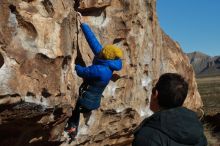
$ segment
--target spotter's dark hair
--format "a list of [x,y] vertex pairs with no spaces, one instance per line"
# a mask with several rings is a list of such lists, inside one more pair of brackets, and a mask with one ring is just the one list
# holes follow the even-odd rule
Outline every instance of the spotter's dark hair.
[[162,75],[161,75],[157,83],[156,84],[155,88],[158,92],[158,102],[159,106],[166,109],[173,108],[177,107],[182,106],[187,96],[188,90],[188,84],[182,76],[176,73],[166,73]]

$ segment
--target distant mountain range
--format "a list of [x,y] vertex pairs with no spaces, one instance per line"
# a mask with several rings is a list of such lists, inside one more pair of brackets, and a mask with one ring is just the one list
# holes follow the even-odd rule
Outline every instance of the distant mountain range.
[[197,76],[215,75],[220,75],[220,56],[218,56],[212,57],[203,53],[199,52],[194,52],[192,53],[188,53],[186,54],[188,57],[190,61],[190,62],[192,65]]

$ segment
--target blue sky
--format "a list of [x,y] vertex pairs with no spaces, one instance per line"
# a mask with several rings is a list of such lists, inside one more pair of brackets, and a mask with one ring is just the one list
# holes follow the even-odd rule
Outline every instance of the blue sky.
[[213,56],[220,55],[220,0],[157,0],[157,13],[159,20],[160,25],[165,32],[173,39],[178,42],[179,42],[184,52],[188,52],[199,51],[207,54]]

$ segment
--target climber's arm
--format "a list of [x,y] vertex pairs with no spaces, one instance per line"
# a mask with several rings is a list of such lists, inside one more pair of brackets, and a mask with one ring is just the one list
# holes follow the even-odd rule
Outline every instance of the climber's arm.
[[75,68],[77,75],[83,78],[88,78],[86,79],[93,78],[98,78],[100,75],[98,67],[95,66],[83,67],[79,65],[76,65]]
[[103,48],[99,41],[97,39],[95,35],[88,25],[89,24],[83,23],[80,25],[83,32],[87,41],[95,56],[97,56],[102,49]]

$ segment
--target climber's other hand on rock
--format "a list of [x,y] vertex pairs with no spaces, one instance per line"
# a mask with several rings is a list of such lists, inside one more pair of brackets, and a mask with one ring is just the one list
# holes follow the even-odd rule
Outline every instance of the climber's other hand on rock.
[[80,23],[80,24],[84,23],[84,21],[81,13],[79,12],[77,12],[77,18]]

